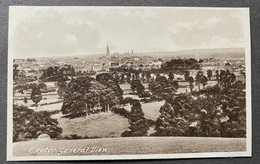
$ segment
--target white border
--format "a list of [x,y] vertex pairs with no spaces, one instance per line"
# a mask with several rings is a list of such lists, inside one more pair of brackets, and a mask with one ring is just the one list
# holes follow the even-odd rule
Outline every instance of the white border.
[[[236,9],[240,9],[245,11],[248,16],[246,21],[245,19],[245,26],[244,28],[246,36],[245,51],[246,78],[246,111],[247,125],[246,152],[221,152],[199,153],[193,153],[171,154],[163,154],[131,155],[104,155],[96,156],[98,155],[80,156],[22,156],[18,157],[13,155],[13,147],[12,138],[13,122],[12,118],[13,108],[13,70],[13,54],[11,42],[13,37],[12,38],[10,27],[14,28],[9,21],[8,42],[8,81],[7,88],[8,86],[7,109],[7,161],[26,161],[59,160],[57,161],[64,160],[115,160],[138,159],[160,159],[183,158],[199,158],[234,157],[252,157],[252,119],[251,91],[251,54],[250,33],[250,29],[249,8],[234,8]],[[11,11],[18,7],[27,7],[29,10],[31,6],[9,6],[9,19],[10,21],[11,15]],[[201,7],[170,7],[173,8],[192,9],[196,8],[200,9]],[[210,7],[202,7],[205,9],[222,9],[224,8]],[[126,8],[149,8],[147,7],[134,7],[130,6]],[[62,6],[65,7],[88,7],[86,6]],[[99,6],[87,6],[92,8],[95,7],[102,8]],[[168,8],[166,7],[149,7],[152,8]],[[57,6],[43,6],[46,7],[59,7]],[[104,7],[107,8],[111,8],[116,6],[112,6],[110,7]],[[44,7],[42,6],[32,6],[35,7]]]

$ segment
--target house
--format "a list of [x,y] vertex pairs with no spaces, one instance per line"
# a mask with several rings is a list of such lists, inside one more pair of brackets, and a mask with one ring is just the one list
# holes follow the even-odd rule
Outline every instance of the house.
[[98,72],[102,70],[102,65],[100,64],[94,64],[93,69],[93,71]]

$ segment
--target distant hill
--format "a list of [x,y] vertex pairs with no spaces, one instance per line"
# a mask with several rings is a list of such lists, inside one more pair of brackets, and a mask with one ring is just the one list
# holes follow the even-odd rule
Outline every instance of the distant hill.
[[173,57],[192,58],[216,58],[220,59],[239,58],[245,58],[245,49],[243,48],[217,48],[213,49],[196,49],[177,51],[166,51],[156,52],[144,53],[136,54],[143,56],[143,55],[157,57]]
[[[134,56],[150,56],[158,58],[163,57],[173,57],[192,58],[215,58],[225,60],[225,59],[236,58],[245,58],[245,49],[243,48],[216,48],[212,49],[195,49],[176,51],[165,51],[153,52],[139,53],[135,53]],[[91,54],[89,55],[85,55],[65,56],[55,56],[56,59],[60,60],[78,58],[96,60],[100,57],[106,55],[104,54]],[[37,56],[33,58],[35,58],[42,61],[48,60],[54,57],[37,57]],[[120,56],[125,56],[124,54],[120,54]]]

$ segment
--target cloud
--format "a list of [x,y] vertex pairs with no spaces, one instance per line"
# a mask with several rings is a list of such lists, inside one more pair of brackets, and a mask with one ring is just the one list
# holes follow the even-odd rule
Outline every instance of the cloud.
[[98,47],[100,40],[99,32],[85,23],[73,23],[66,21],[66,17],[59,13],[55,10],[49,10],[45,12],[40,11],[36,12],[30,19],[23,19],[17,24],[17,28],[15,28],[14,33],[15,38],[14,41],[15,53],[18,54],[22,53],[29,56],[37,55],[38,52],[45,53],[48,55],[73,55],[79,47],[84,52],[91,51],[95,52]]
[[224,46],[226,47],[243,46],[244,42],[244,20],[245,14],[238,9],[194,8],[177,8],[165,7],[161,8],[143,7],[49,7],[16,7],[15,10],[10,9],[10,31],[13,38],[11,42],[14,53],[17,57],[41,55],[45,56],[64,55],[81,55],[88,54],[105,53],[106,45],[108,43],[112,52],[124,52],[133,50],[136,52],[145,52],[166,50],[171,51],[185,49],[204,48]]

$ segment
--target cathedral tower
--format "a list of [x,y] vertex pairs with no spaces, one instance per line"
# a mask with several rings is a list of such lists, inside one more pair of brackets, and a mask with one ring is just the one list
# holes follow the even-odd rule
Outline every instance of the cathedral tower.
[[108,57],[110,54],[109,47],[107,43],[107,47],[106,56]]

